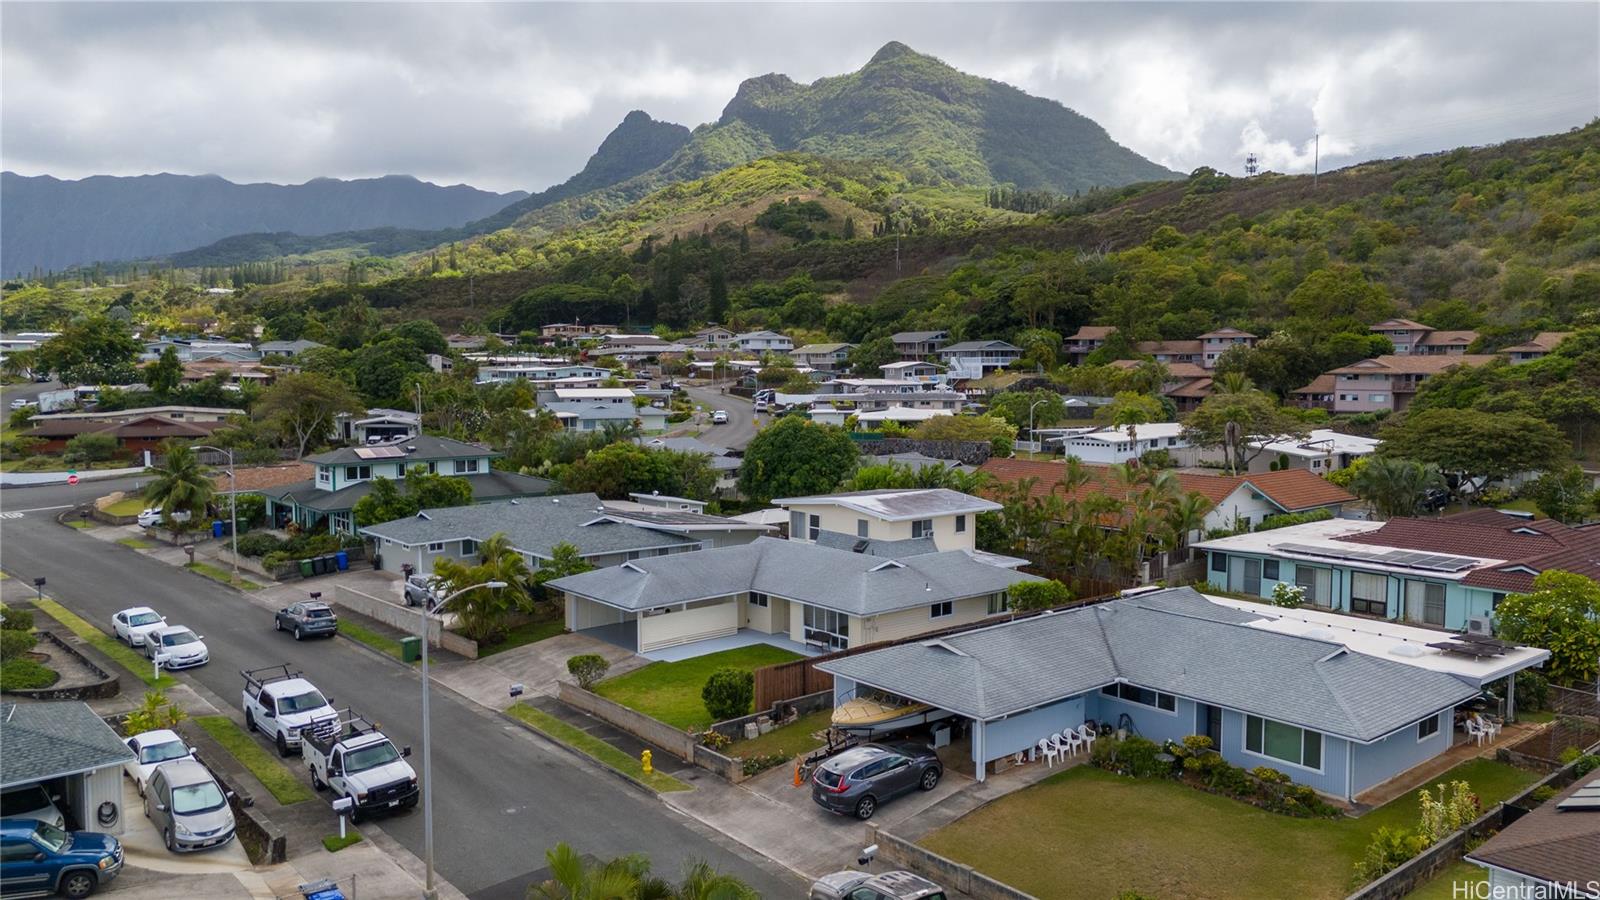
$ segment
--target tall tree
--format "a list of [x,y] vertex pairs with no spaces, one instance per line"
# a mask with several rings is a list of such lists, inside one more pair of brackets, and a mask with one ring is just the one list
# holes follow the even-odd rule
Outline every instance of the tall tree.
[[1435,464],[1442,472],[1457,477],[1456,492],[1466,504],[1470,496],[1515,473],[1546,470],[1564,465],[1571,453],[1571,445],[1552,424],[1523,413],[1493,413],[1472,409],[1437,408],[1408,414],[1401,421],[1385,427],[1379,434],[1383,441],[1382,454]]
[[1565,685],[1591,687],[1597,676],[1597,661],[1600,657],[1600,583],[1583,575],[1557,570],[1548,570],[1536,576],[1532,593],[1508,595],[1495,609],[1496,622],[1501,636],[1508,640],[1530,644],[1550,650],[1552,655],[1546,669],[1551,680]]
[[210,471],[199,459],[194,450],[186,446],[169,441],[163,445],[161,462],[146,471],[153,477],[144,489],[144,497],[152,506],[159,507],[165,518],[178,511],[190,512],[196,519],[202,516],[215,490]]
[[785,417],[758,432],[747,447],[740,475],[740,490],[750,497],[764,502],[774,497],[801,496],[832,491],[852,473],[857,463],[857,453],[854,441],[840,428],[816,424],[797,417]]
[[[1194,446],[1223,449],[1227,468],[1233,475],[1248,470],[1250,462],[1264,451],[1264,445],[1267,440],[1304,437],[1310,429],[1295,413],[1281,407],[1273,397],[1252,388],[1243,379],[1235,378],[1222,385],[1184,420],[1184,436]],[[1252,442],[1259,442],[1260,446],[1252,447]]]
[[1445,489],[1446,483],[1437,466],[1389,456],[1379,456],[1368,459],[1359,469],[1350,482],[1350,491],[1370,503],[1381,518],[1416,515],[1431,492]]
[[158,360],[145,367],[144,374],[145,383],[158,398],[167,399],[182,381],[183,367],[174,347],[168,345],[162,352]]
[[502,532],[493,535],[478,546],[478,559],[473,563],[442,557],[435,560],[434,572],[444,583],[443,593],[447,595],[473,586],[502,581],[505,586],[500,588],[478,587],[459,594],[449,601],[445,611],[456,614],[463,634],[476,641],[491,641],[500,635],[506,618],[515,610],[527,611],[533,607],[529,588],[530,572],[522,555],[513,549],[507,536]]
[[313,441],[326,441],[332,433],[335,418],[339,413],[360,414],[366,409],[358,396],[342,381],[315,372],[284,373],[258,400],[254,412],[256,417],[267,421],[288,441],[293,442],[297,449],[297,458],[302,458]]

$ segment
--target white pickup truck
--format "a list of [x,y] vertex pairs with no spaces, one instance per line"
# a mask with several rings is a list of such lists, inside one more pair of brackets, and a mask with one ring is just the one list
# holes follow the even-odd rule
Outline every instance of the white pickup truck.
[[241,700],[247,727],[252,731],[261,731],[274,742],[280,756],[288,756],[294,750],[301,747],[302,737],[311,732],[334,734],[338,727],[338,717],[329,700],[309,681],[285,664],[240,672],[246,681]]
[[321,730],[308,734],[301,746],[312,784],[318,790],[330,789],[336,796],[352,800],[351,821],[356,823],[364,814],[393,809],[411,809],[420,797],[416,773],[405,760],[411,748],[399,749],[372,723],[346,709],[336,731],[330,732]]

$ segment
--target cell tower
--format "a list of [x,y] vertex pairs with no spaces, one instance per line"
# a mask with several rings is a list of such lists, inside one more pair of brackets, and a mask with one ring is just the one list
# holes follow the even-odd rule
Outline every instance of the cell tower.
[[1246,158],[1244,166],[1244,170],[1247,177],[1254,176],[1259,172],[1259,161],[1258,156],[1254,153],[1249,153]]

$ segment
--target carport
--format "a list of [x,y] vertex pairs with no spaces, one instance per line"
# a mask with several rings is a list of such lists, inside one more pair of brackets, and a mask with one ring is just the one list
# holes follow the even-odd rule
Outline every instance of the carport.
[[126,815],[122,787],[122,765],[134,757],[122,739],[84,703],[76,700],[25,704],[9,703],[0,706],[0,790],[41,786],[62,813],[68,828],[122,835]]

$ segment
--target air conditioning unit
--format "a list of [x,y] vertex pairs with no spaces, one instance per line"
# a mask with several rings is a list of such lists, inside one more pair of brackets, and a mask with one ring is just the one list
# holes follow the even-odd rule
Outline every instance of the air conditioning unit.
[[1466,633],[1486,637],[1492,636],[1493,632],[1492,618],[1488,616],[1472,616],[1467,618],[1466,627]]

